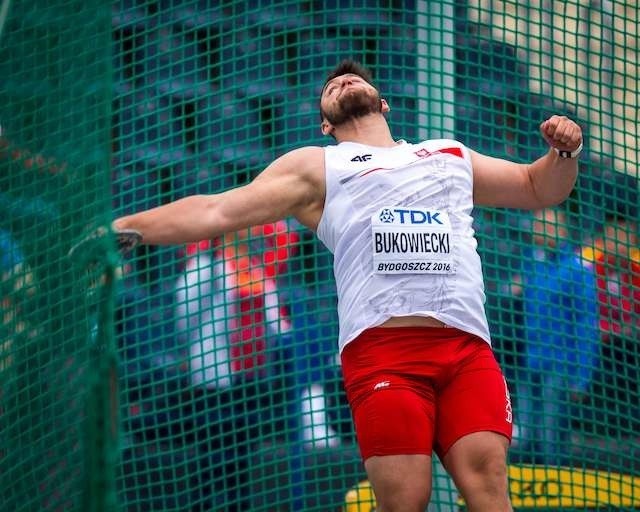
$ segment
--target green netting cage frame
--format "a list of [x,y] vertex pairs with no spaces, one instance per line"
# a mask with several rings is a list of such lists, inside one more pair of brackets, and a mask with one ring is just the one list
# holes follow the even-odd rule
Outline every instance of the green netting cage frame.
[[[531,269],[535,222],[532,212],[477,209],[475,226],[485,267],[487,307],[496,352],[512,388],[516,429],[510,471],[512,501],[519,510],[640,509],[638,442],[639,282],[638,211],[638,6],[632,2],[453,2],[358,0],[315,1],[97,0],[0,1],[0,313],[0,509],[15,511],[270,510],[372,510],[375,505],[355,444],[336,357],[335,295],[330,257],[309,232],[290,219],[216,241],[175,248],[144,247],[121,259],[108,238],[85,259],[71,260],[67,252],[77,240],[120,215],[195,193],[210,193],[248,182],[275,157],[298,146],[331,143],[320,135],[317,97],[326,72],[342,58],[353,57],[368,66],[391,107],[389,119],[394,137],[407,139],[456,138],[480,152],[526,162],[545,152],[537,124],[552,113],[576,118],[585,132],[585,146],[577,188],[560,210],[583,267],[592,269],[601,293],[616,279],[628,295],[617,302],[601,298],[597,358],[580,360],[590,385],[573,397],[565,380],[559,389],[578,401],[558,403],[569,454],[564,466],[542,458],[543,448],[528,448],[519,411],[524,400],[518,385],[532,385],[531,373],[524,373],[522,303],[517,300],[523,269]],[[436,461],[431,511],[464,510],[453,485]],[[215,344],[220,339],[239,343],[230,350]],[[625,254],[624,260],[606,256],[611,249]]]

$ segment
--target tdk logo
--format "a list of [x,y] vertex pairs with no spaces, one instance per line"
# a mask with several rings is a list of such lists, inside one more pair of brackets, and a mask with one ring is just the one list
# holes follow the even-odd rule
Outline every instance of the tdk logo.
[[380,213],[379,217],[381,222],[386,223],[391,223],[394,221],[395,217],[393,213],[390,209],[383,209]]
[[351,161],[354,162],[364,162],[369,161],[372,157],[372,155],[370,154],[366,154],[362,155],[358,155],[352,158]]
[[437,224],[441,225],[445,224],[439,219],[440,212],[433,212],[421,210],[401,209],[397,208],[395,209],[383,209],[379,215],[380,221],[384,223],[393,223],[398,217],[398,224]]

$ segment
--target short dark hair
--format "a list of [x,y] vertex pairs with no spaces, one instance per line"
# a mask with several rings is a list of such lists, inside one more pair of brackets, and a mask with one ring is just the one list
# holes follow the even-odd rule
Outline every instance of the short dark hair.
[[[328,83],[335,78],[347,74],[355,75],[361,78],[374,87],[376,87],[373,81],[372,75],[368,68],[367,68],[359,62],[352,59],[344,59],[336,65],[329,73],[326,78],[321,90],[320,99],[321,100],[322,95]],[[320,109],[320,116],[322,120],[324,118],[321,106]]]

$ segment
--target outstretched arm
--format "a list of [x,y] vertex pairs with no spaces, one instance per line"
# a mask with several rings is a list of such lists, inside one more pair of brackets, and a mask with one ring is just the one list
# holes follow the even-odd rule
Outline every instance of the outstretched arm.
[[540,125],[540,133],[550,146],[548,153],[530,164],[520,164],[506,160],[491,157],[472,151],[472,163],[474,171],[474,201],[477,205],[531,209],[537,209],[555,205],[566,199],[574,187],[578,171],[578,158],[562,158],[555,150],[572,152],[582,144],[582,131],[575,122],[563,116],[553,116]]
[[185,243],[214,238],[225,233],[294,216],[303,224],[312,229],[316,227],[322,212],[325,191],[324,176],[324,154],[321,147],[307,147],[289,152],[273,162],[252,183],[217,194],[189,196],[158,207],[116,219],[113,224],[114,230],[134,229],[142,233],[142,243],[165,245]]

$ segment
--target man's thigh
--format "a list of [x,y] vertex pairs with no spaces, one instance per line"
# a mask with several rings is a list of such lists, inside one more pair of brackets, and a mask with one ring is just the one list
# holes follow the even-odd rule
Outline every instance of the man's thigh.
[[482,340],[471,340],[467,354],[460,361],[458,370],[445,386],[438,390],[436,405],[437,415],[434,444],[434,450],[442,458],[453,444],[465,435],[485,431],[499,433],[511,441],[513,415],[511,399],[506,381],[490,347]]
[[407,383],[395,376],[380,381],[372,386],[381,385],[352,408],[357,438],[363,460],[377,456],[416,454],[431,455],[434,435],[435,417],[433,393],[428,390],[416,390],[413,383]]

